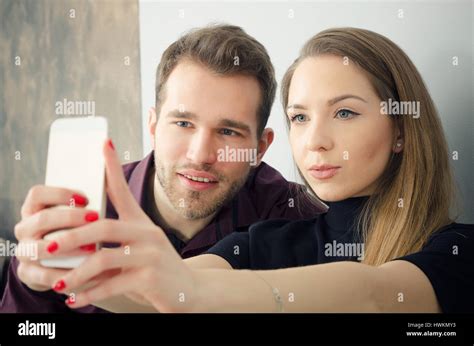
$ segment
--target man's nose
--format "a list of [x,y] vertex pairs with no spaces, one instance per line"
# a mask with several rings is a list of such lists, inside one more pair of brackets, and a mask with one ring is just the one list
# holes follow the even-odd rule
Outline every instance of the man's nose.
[[212,134],[207,131],[199,131],[194,134],[192,139],[189,143],[187,154],[187,159],[194,163],[199,164],[204,164],[211,165],[215,163],[217,159],[217,154]]

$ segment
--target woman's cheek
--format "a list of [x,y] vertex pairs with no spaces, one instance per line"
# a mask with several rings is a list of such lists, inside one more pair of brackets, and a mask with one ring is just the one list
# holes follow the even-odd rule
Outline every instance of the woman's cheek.
[[371,140],[367,141],[371,137],[364,137],[367,139],[362,143],[358,143],[355,154],[349,165],[354,177],[359,177],[353,180],[358,181],[357,189],[361,190],[370,186],[381,176],[388,162],[390,151],[390,147],[385,139],[377,136]]
[[289,139],[293,157],[296,164],[298,168],[302,171],[304,170],[303,166],[305,151],[305,145],[302,136],[297,133],[297,130],[291,129],[290,132]]

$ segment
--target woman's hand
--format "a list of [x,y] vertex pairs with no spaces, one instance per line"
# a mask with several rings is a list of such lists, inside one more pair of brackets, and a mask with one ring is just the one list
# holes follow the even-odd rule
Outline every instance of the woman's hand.
[[[40,252],[44,257],[59,256],[81,246],[98,242],[111,242],[121,244],[116,248],[103,248],[90,256],[77,268],[69,271],[54,284],[56,291],[70,293],[66,303],[72,308],[78,308],[102,300],[123,294],[141,304],[152,304],[158,311],[167,312],[190,311],[194,300],[195,280],[193,272],[182,260],[171,244],[163,231],[151,221],[136,202],[126,183],[120,164],[112,145],[105,145],[104,150],[106,165],[107,193],[119,216],[118,220],[104,219],[78,227],[62,234],[52,236],[49,244],[42,242]],[[44,249],[53,243],[57,250],[51,255]],[[76,293],[75,289],[85,286],[93,286]]]
[[[30,188],[21,210],[21,221],[15,225],[15,235],[19,242],[16,250],[16,257],[19,262],[17,270],[18,278],[32,290],[43,291],[51,289],[51,285],[68,270],[43,267],[38,260],[38,244],[41,243],[44,235],[54,230],[80,226],[92,219],[86,216],[96,212],[84,208],[88,203],[87,199],[76,191],[62,188],[39,185]],[[82,255],[80,248],[67,255]],[[62,209],[57,206],[70,207]]]

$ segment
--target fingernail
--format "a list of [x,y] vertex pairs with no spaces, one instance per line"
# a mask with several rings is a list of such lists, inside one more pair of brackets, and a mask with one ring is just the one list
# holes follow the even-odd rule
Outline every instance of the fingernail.
[[65,302],[67,305],[71,305],[75,303],[75,299],[71,297],[68,297]]
[[91,211],[87,213],[86,212],[85,219],[88,222],[93,222],[97,220],[98,220],[99,216],[97,212],[93,211]]
[[113,143],[111,139],[109,139],[108,142],[109,147],[113,150],[115,150],[114,144]]
[[80,248],[81,250],[90,252],[91,251],[95,251],[96,249],[96,244],[88,244],[86,245],[80,246]]
[[66,286],[65,282],[64,280],[60,280],[54,285],[53,290],[55,291],[59,291],[63,290]]
[[88,203],[88,199],[85,197],[78,194],[73,194],[72,198],[77,206],[78,205],[84,206]]
[[46,249],[49,253],[53,253],[53,252],[57,251],[58,247],[58,243],[55,241],[52,242],[48,245]]

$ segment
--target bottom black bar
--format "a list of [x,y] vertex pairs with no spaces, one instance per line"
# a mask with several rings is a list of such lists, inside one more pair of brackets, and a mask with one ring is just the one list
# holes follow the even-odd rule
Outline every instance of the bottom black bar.
[[273,344],[286,344],[290,345],[305,344],[385,344],[474,345],[474,315],[394,314],[89,314],[0,314],[0,346],[15,344],[31,344],[35,343],[56,345],[63,344],[121,344],[138,345],[147,343],[160,344]]

